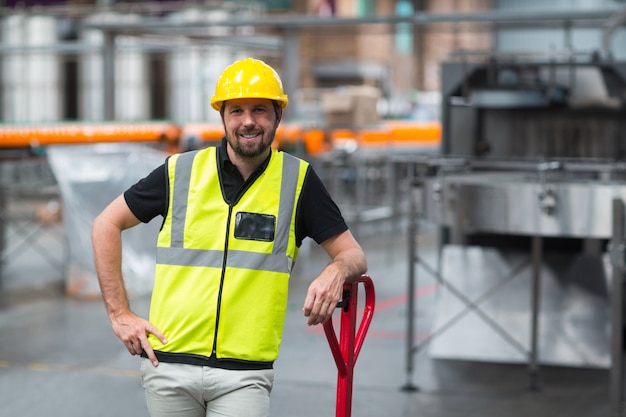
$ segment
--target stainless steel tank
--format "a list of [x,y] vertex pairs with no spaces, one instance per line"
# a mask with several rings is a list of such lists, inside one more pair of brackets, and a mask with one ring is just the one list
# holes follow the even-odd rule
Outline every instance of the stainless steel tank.
[[[41,14],[32,14],[20,12],[4,15],[0,25],[2,42],[3,46],[14,48],[12,52],[8,52],[3,55],[0,64],[1,81],[0,86],[3,104],[1,117],[3,122],[47,122],[59,120],[61,116],[62,103],[61,98],[61,77],[59,57],[54,52],[45,50],[46,47],[53,46],[57,40],[57,23],[54,17]],[[40,52],[35,48],[41,48]]]
[[[119,35],[116,39],[115,95],[115,112],[114,119],[119,120],[144,120],[149,118],[150,109],[149,100],[149,84],[147,55],[140,49],[141,41],[134,37],[130,36]],[[80,60],[80,118],[89,121],[105,120],[104,89],[103,57],[101,51],[95,50],[81,55]],[[104,11],[92,14],[85,18],[85,22],[141,22],[141,17],[135,14]],[[100,47],[104,44],[104,37],[102,32],[98,30],[83,30],[81,34],[82,40],[87,44]]]

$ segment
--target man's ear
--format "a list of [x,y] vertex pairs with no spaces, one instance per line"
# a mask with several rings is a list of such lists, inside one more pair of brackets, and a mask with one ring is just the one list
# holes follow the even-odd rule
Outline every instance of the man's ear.
[[277,128],[282,118],[283,111],[282,107],[278,106],[276,108],[276,126]]

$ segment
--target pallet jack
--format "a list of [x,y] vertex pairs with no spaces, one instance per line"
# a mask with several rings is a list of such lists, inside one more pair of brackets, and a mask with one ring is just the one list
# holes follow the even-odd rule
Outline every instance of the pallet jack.
[[[342,297],[337,307],[341,308],[339,342],[335,331],[332,319],[323,324],[324,330],[338,370],[336,402],[336,417],[350,417],[352,409],[352,399],[354,367],[373,316],[375,303],[375,293],[372,278],[364,274],[358,280],[344,285]],[[356,325],[356,318],[358,302],[358,288],[359,282],[363,284],[365,292],[365,304],[360,324],[357,332]]]

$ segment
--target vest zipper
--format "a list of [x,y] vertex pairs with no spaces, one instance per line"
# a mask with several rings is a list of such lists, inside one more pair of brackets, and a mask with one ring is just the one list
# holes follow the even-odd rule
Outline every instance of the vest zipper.
[[222,268],[218,293],[216,312],[215,326],[214,331],[214,340],[212,350],[212,356],[216,357],[218,329],[219,325],[221,307],[221,303],[226,267],[228,251],[229,235],[230,225],[232,214],[233,206],[229,204],[229,210],[228,214],[226,231],[225,236],[225,241]]
[[[263,169],[253,174],[243,185],[232,202],[227,199],[224,190],[221,171],[218,167],[218,174],[223,197],[229,208],[226,231],[224,251],[220,283],[218,294],[215,325],[214,336],[214,341],[212,349],[212,356],[216,357],[218,328],[220,315],[222,294],[225,277],[228,251],[229,237],[229,232],[233,208],[245,193],[262,173],[263,173],[269,164],[269,161]],[[216,153],[217,163],[219,168],[219,157],[217,151]]]

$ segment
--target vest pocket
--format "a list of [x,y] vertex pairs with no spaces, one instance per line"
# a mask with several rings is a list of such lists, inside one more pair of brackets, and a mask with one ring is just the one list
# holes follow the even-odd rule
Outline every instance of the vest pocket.
[[234,236],[239,239],[261,241],[270,242],[274,241],[276,220],[275,216],[267,214],[244,212],[236,212]]

